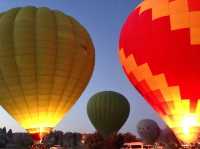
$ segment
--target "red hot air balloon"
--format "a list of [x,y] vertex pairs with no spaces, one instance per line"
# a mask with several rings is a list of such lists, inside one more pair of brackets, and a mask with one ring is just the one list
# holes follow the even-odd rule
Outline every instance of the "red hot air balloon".
[[121,32],[119,48],[120,59],[125,72],[131,82],[153,108],[161,117],[182,141],[188,142],[192,142],[196,140],[200,130],[200,68],[200,2],[197,0],[145,0],[141,2],[129,16],[124,25]]

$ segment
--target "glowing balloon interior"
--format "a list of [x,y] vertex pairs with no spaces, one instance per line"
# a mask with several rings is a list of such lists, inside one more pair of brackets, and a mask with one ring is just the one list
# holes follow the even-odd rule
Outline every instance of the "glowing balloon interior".
[[62,119],[65,114],[77,100],[85,88],[90,78],[93,71],[94,61],[94,50],[92,42],[87,32],[84,27],[71,17],[66,15],[59,11],[53,10],[46,8],[25,7],[23,8],[15,8],[0,14],[0,103],[6,111],[10,113],[24,129],[36,136],[40,136],[40,134],[47,133]]
[[130,15],[124,25],[121,32],[119,53],[122,65],[125,72],[129,79],[132,83],[144,97],[147,101],[159,114],[162,118],[181,140],[188,142],[196,141],[200,131],[200,94],[199,90],[200,86],[200,57],[199,59],[200,51],[200,5],[199,1],[189,0],[145,0],[138,5],[138,6]]

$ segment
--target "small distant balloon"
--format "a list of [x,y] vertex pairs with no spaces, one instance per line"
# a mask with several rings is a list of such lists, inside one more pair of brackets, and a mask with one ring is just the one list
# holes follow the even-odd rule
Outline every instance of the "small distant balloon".
[[160,134],[160,129],[158,125],[155,121],[149,119],[145,119],[140,121],[139,122],[137,125],[137,131],[139,135],[144,142],[144,143],[149,144],[154,144],[155,142],[158,138]]

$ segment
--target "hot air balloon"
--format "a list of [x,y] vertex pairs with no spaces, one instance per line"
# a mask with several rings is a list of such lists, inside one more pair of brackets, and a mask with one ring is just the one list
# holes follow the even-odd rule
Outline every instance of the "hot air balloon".
[[97,130],[102,135],[106,138],[107,137],[113,133],[118,131],[123,125],[126,121],[129,115],[130,110],[130,106],[128,100],[122,95],[116,92],[112,91],[104,91],[97,93],[91,97],[87,105],[87,113],[89,118],[91,122]]
[[40,139],[40,135],[47,133],[58,124],[58,123],[77,100],[87,85],[93,71],[94,63],[94,48],[91,40],[85,28],[74,19],[59,11],[43,7],[39,8],[31,7],[24,7],[20,8],[14,8],[0,14],[0,103],[4,109],[16,119],[18,123],[36,138]]
[[200,5],[199,1],[187,0],[144,0],[130,14],[123,26],[120,37],[119,52],[121,63],[128,78],[138,91],[143,95],[146,100],[174,132],[179,139],[186,142],[195,142],[200,131],[200,94],[199,90],[200,82],[199,76],[200,76],[200,25]]
[[144,143],[153,145],[159,136],[160,134],[160,129],[156,122],[150,119],[146,119],[139,121],[139,123],[137,125],[137,131],[140,136],[144,142]]

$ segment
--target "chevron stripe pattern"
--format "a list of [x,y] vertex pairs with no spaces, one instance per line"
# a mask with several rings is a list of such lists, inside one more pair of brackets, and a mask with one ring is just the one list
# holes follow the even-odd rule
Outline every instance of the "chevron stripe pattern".
[[195,140],[199,133],[200,129],[200,81],[199,77],[200,73],[200,61],[199,57],[200,53],[200,3],[196,0],[143,0],[129,16],[122,29],[120,39],[119,49],[120,60],[124,70],[128,78],[135,87],[144,97],[149,104],[158,112],[161,117],[175,133],[180,139],[186,142],[191,142]]

